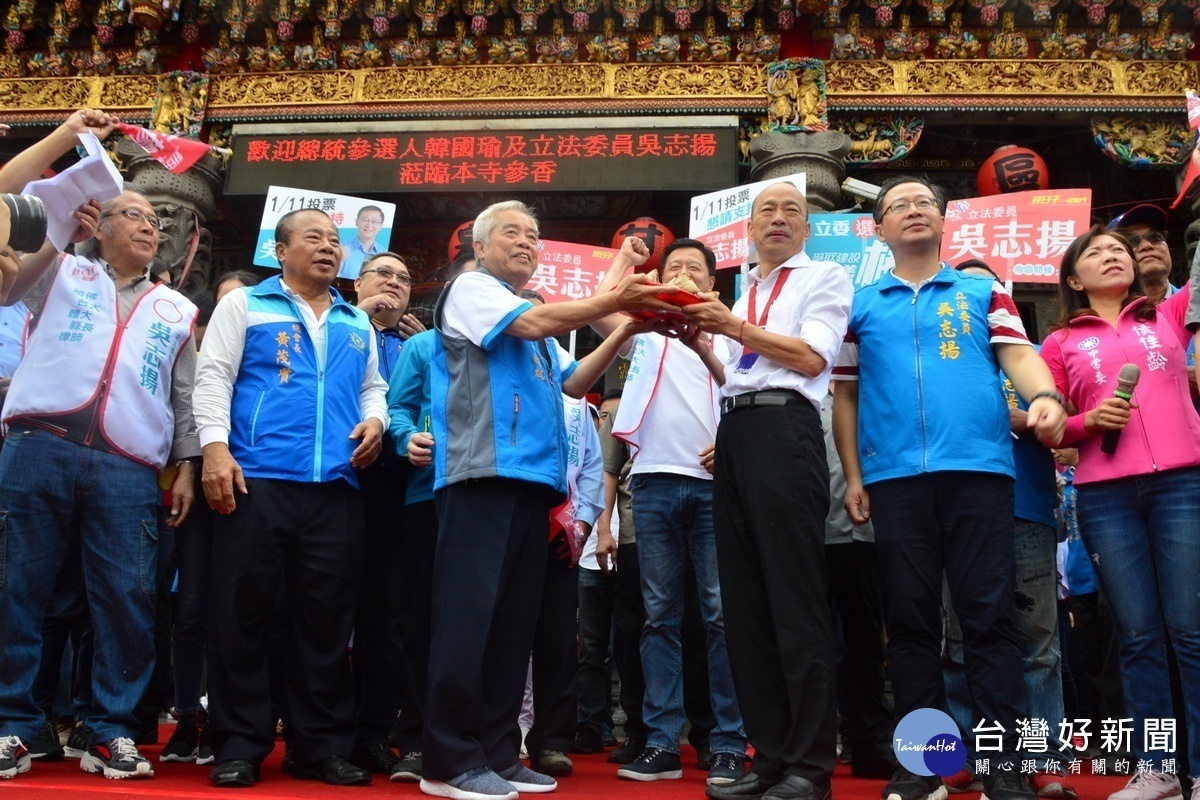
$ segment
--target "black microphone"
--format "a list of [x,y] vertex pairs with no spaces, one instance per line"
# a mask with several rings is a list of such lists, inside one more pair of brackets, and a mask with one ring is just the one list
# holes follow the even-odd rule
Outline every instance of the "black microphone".
[[[1127,363],[1121,367],[1117,378],[1118,382],[1117,387],[1114,392],[1114,396],[1131,402],[1133,398],[1133,392],[1140,378],[1140,369],[1136,364]],[[1122,431],[1117,429],[1108,429],[1104,434],[1101,446],[1101,451],[1106,454],[1114,454],[1120,435]]]

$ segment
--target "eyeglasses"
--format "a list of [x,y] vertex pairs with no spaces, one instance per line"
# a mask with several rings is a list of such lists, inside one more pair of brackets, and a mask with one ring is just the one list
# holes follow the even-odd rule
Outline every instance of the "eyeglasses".
[[1144,241],[1148,242],[1153,245],[1161,245],[1166,242],[1166,238],[1163,233],[1156,231],[1152,231],[1143,235],[1131,234],[1127,234],[1126,237],[1129,241],[1131,247],[1135,249]]
[[884,209],[883,214],[892,213],[902,214],[908,211],[911,207],[915,207],[918,211],[926,211],[939,207],[936,199],[929,197],[922,197],[915,200],[897,200]]
[[358,217],[357,222],[377,227],[383,225],[383,220],[381,219],[368,218]]
[[163,230],[163,226],[162,221],[152,214],[148,215],[138,209],[131,207],[127,207],[118,211],[112,212],[106,212],[101,216],[111,216],[115,214],[120,214],[137,223],[146,222],[159,231]]
[[362,271],[360,275],[375,273],[379,275],[384,281],[394,280],[400,284],[406,286],[411,285],[411,279],[409,275],[400,273],[381,267],[379,268],[370,268]]

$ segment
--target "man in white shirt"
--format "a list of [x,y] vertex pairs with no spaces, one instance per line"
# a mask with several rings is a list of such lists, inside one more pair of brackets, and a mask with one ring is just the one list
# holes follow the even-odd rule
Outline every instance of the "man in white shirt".
[[846,328],[852,293],[850,278],[837,263],[811,261],[802,250],[810,233],[805,196],[793,184],[782,182],[765,188],[754,201],[748,229],[761,261],[749,274],[749,289],[730,310],[716,300],[683,308],[684,315],[701,330],[722,335],[723,359],[706,346],[703,334],[688,338],[722,386],[722,419],[717,433],[714,463],[714,519],[730,663],[748,736],[756,748],[751,771],[732,784],[707,787],[712,799],[765,797],[824,800],[830,796],[830,781],[835,761],[835,681],[832,625],[828,606],[823,524],[829,507],[829,477],[819,410],[827,390],[831,368]]
[[308,209],[286,214],[276,228],[276,252],[283,274],[229,294],[213,313],[198,368],[194,407],[204,452],[203,485],[208,502],[218,513],[212,545],[221,568],[213,570],[213,626],[210,644],[211,739],[217,761],[210,778],[215,786],[250,786],[257,780],[261,762],[275,747],[265,633],[280,580],[286,585],[290,664],[286,675],[291,748],[286,766],[294,777],[345,786],[370,783],[370,773],[348,762],[356,735],[353,688],[345,648],[351,634],[362,569],[364,526],[357,471],[377,459],[389,418],[370,318],[330,289],[341,259],[337,228],[324,212]]
[[[680,341],[652,332],[635,338],[623,398],[613,425],[613,436],[629,444],[633,455],[630,484],[634,525],[638,532],[638,557],[646,616],[640,647],[646,689],[642,712],[648,732],[646,745],[638,758],[616,771],[619,778],[643,781],[682,778],[679,742],[684,720],[681,627],[684,614],[685,564],[691,558],[707,637],[708,691],[717,726],[710,733],[712,759],[707,782],[712,785],[732,782],[744,774],[745,737],[729,667],[712,519],[712,478],[700,459],[716,437],[720,389],[696,352]],[[716,257],[701,241],[677,238],[662,253],[662,279],[665,284],[686,274],[702,292],[712,291],[716,272]],[[646,255],[634,240],[626,242],[616,268],[644,262]],[[607,336],[615,322],[610,317],[593,326]]]

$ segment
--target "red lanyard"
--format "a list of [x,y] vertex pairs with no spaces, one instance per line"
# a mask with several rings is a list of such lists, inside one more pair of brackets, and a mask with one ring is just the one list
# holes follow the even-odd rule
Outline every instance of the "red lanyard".
[[761,319],[756,319],[756,305],[757,283],[750,288],[748,298],[747,320],[750,324],[760,328],[765,328],[769,314],[784,285],[793,273],[793,268],[786,268],[783,274],[779,276],[770,294],[763,312]]

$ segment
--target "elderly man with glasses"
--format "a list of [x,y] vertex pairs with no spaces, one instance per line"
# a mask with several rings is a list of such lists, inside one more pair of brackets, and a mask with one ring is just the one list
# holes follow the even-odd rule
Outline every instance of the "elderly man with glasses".
[[[61,256],[52,242],[25,256],[6,303],[24,299],[34,319],[25,356],[12,381],[2,419],[8,435],[0,463],[0,516],[7,550],[0,599],[0,778],[11,778],[31,767],[26,744],[47,724],[31,693],[41,654],[41,627],[59,569],[71,548],[81,548],[83,575],[95,632],[91,704],[83,721],[92,734],[81,768],[114,779],[152,776],[153,768],[133,744],[139,725],[133,713],[149,682],[155,664],[154,629],[160,473],[170,464],[178,465],[168,526],[177,526],[187,515],[193,499],[194,460],[201,454],[190,404],[197,357],[191,333],[198,309],[182,295],[154,279],[148,266],[159,248],[159,223],[151,204],[139,193],[126,191],[103,206],[92,200],[75,211],[77,254]],[[0,190],[17,191],[77,144],[79,134],[90,131],[103,138],[113,130],[116,118],[85,108],[49,135],[13,159],[0,173]]]

